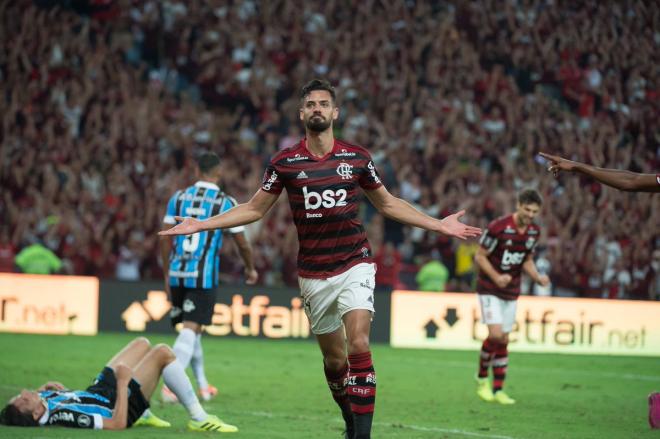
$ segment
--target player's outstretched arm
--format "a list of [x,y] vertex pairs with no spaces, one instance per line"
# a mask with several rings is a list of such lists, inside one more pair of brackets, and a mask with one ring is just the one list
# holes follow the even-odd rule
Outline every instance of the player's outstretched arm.
[[448,216],[441,220],[429,216],[418,210],[405,201],[392,195],[382,186],[377,189],[365,192],[370,201],[382,215],[408,225],[422,228],[431,231],[463,239],[480,236],[482,229],[461,223],[459,219],[465,214],[464,210]]
[[202,221],[188,217],[175,217],[176,220],[181,222],[175,226],[169,229],[160,231],[159,235],[163,236],[172,235],[187,235],[206,230],[221,229],[235,227],[251,223],[261,219],[272,206],[280,195],[269,194],[261,189],[246,203],[240,204],[225,212]]
[[625,191],[660,192],[660,183],[657,179],[657,175],[636,173],[630,171],[595,167],[590,165],[562,158],[562,157],[541,152],[538,154],[551,162],[548,170],[556,176],[562,171],[571,172],[578,172],[589,176],[606,185]]

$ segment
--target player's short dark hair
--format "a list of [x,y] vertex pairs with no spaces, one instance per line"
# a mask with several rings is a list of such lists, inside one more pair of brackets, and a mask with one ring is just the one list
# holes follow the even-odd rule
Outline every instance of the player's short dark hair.
[[206,173],[210,171],[216,167],[220,165],[220,159],[218,155],[212,152],[204,152],[198,157],[197,162],[198,167],[202,173]]
[[302,87],[300,94],[301,102],[313,91],[318,90],[323,90],[329,92],[332,98],[333,102],[336,100],[336,94],[335,89],[330,82],[324,79],[315,78],[310,81]]
[[537,191],[533,189],[523,189],[518,195],[518,203],[522,205],[537,204],[540,206],[543,204],[543,199]]
[[17,407],[12,404],[7,404],[0,412],[0,424],[11,426],[36,427],[40,424],[36,421],[31,414],[26,414],[21,412]]

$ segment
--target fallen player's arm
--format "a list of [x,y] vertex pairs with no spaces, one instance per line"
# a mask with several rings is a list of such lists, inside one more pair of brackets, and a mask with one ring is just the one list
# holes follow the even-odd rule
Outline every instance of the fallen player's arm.
[[49,390],[54,391],[66,390],[66,387],[62,384],[58,382],[54,381],[49,381],[38,388],[37,391],[45,391]]
[[114,430],[121,430],[127,428],[128,400],[128,384],[131,378],[132,370],[126,366],[121,364],[116,369],[115,373],[116,377],[116,400],[112,418],[103,421],[103,429]]

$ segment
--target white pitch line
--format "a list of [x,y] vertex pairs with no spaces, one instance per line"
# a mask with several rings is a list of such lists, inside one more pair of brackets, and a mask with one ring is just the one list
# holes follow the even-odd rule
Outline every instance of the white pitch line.
[[17,391],[19,391],[20,392],[24,387],[9,385],[0,384],[0,390]]
[[[645,375],[626,373],[604,372],[578,370],[558,368],[550,368],[546,369],[538,367],[527,367],[516,363],[514,367],[516,371],[528,372],[537,375],[544,373],[566,374],[567,373],[588,376],[597,376],[605,378],[610,378],[639,381],[643,381],[660,382],[660,375],[655,376],[651,375]],[[438,360],[439,361],[412,359],[409,358],[396,361],[401,362],[406,362],[427,365],[441,365],[445,367],[453,367],[462,369],[476,367],[477,361],[474,362]]]
[[[399,423],[375,422],[373,423],[376,425],[404,430],[404,429],[423,432],[453,434],[472,437],[476,437],[494,439],[516,439],[510,436],[483,433],[473,432],[457,429],[453,429],[434,427],[429,427]],[[246,414],[258,417],[277,418],[291,418],[291,415],[260,411],[249,411],[247,412],[241,411],[240,414]],[[313,417],[305,416],[305,419],[312,420],[320,422],[327,421],[327,418]],[[232,412],[232,410],[225,410],[228,412]]]
[[[510,436],[498,435],[483,433],[472,432],[458,429],[447,429],[436,427],[427,427],[414,425],[398,424],[394,424],[395,427],[403,429],[408,429],[417,431],[458,434],[466,436],[477,437],[489,438],[496,439],[515,439]],[[380,422],[376,422],[373,424],[378,425],[391,427],[394,425],[389,423]]]

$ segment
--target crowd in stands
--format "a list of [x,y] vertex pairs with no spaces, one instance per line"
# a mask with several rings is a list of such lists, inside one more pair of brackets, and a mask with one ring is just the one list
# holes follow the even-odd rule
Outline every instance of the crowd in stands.
[[[340,114],[336,136],[369,148],[389,190],[435,217],[466,208],[465,222],[485,228],[490,220],[515,210],[515,192],[524,187],[537,188],[546,199],[539,219],[544,235],[538,256],[553,282],[551,293],[614,298],[660,298],[660,196],[621,192],[571,174],[555,180],[535,153],[542,150],[601,166],[656,174],[660,166],[660,3],[643,1],[478,0],[441,2],[384,0],[304,2],[291,0],[214,2],[102,0],[57,2],[21,0],[0,3],[0,79],[2,124],[0,128],[0,270],[16,270],[16,255],[35,243],[52,250],[62,262],[58,272],[130,279],[161,279],[157,235],[168,199],[176,189],[193,183],[194,156],[204,149],[218,152],[224,160],[223,189],[243,203],[259,188],[265,164],[273,153],[296,142],[303,134],[298,117],[299,87],[313,77],[326,77],[338,87]],[[365,201],[363,218],[379,263],[378,279],[382,287],[415,286],[414,274],[421,264],[435,259],[448,269],[447,290],[473,291],[475,242],[451,240],[385,220]],[[263,283],[295,285],[296,234],[290,222],[286,196],[282,196],[268,218],[247,228]],[[230,243],[223,251],[222,270],[225,281],[240,281],[242,266]]]

